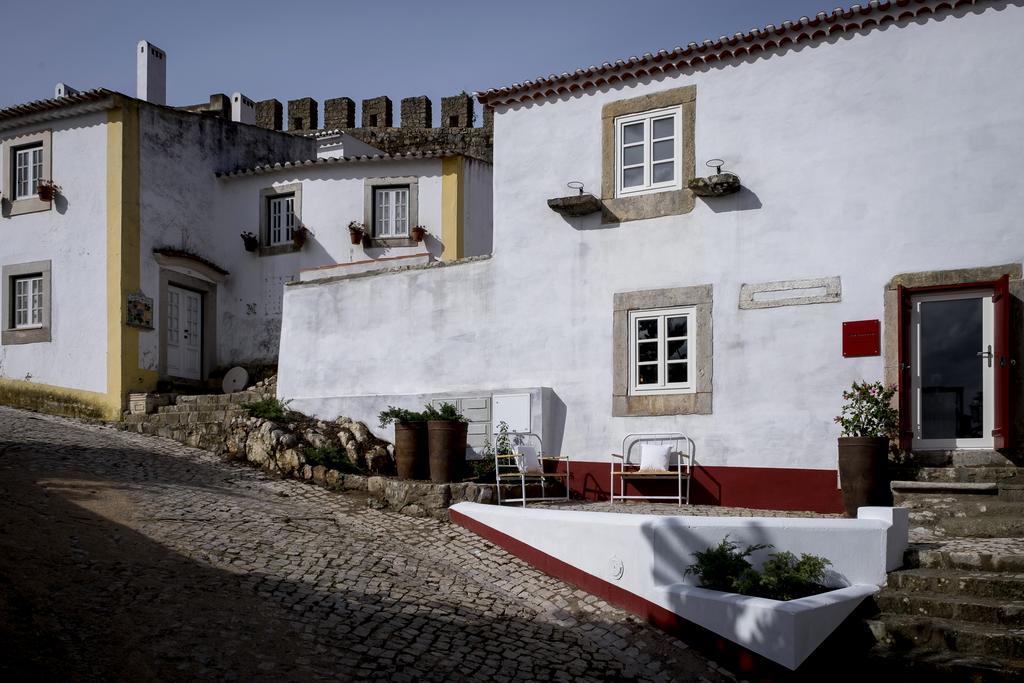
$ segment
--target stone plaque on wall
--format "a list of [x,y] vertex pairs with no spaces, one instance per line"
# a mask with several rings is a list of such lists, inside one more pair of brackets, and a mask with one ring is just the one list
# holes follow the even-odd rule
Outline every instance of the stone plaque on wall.
[[141,292],[127,294],[126,323],[130,326],[145,329],[153,329],[153,299],[145,295]]

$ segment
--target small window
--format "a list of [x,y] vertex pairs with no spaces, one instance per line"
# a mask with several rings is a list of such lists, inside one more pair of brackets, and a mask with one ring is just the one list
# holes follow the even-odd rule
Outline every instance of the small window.
[[13,319],[11,327],[15,329],[29,329],[43,327],[44,305],[44,287],[42,274],[35,274],[29,276],[13,278],[12,282],[13,298]]
[[681,189],[681,154],[680,143],[681,107],[665,109],[619,117],[615,124],[617,193],[619,196]]
[[410,191],[408,186],[395,186],[374,188],[374,236],[379,238],[400,237],[407,237],[409,233],[409,199]]
[[695,307],[630,312],[630,376],[631,393],[639,394],[656,393],[688,393],[694,391],[695,384],[692,370],[695,356]]
[[14,149],[14,165],[13,174],[15,179],[14,196],[15,200],[30,198],[36,195],[39,181],[43,179],[43,145],[40,144]]
[[295,199],[293,194],[283,195],[268,197],[267,214],[268,218],[267,241],[268,246],[291,244],[295,225]]

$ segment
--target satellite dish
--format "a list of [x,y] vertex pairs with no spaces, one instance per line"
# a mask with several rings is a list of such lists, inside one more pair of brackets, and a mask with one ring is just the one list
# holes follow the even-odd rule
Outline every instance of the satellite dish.
[[230,369],[225,375],[222,383],[223,393],[228,394],[243,390],[247,385],[249,378],[247,371],[243,367],[237,366]]

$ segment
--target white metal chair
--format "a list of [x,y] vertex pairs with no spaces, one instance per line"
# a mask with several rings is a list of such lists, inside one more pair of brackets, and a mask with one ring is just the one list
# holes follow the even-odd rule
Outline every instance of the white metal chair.
[[[507,436],[512,445],[513,454],[500,454],[495,451],[495,470],[498,504],[509,503],[520,503],[524,508],[527,502],[551,500],[569,500],[569,457],[544,455],[542,442],[539,436],[532,432],[509,432],[501,434],[495,432],[495,438]],[[521,497],[502,499],[502,484],[519,484]],[[564,495],[547,496],[547,485],[561,483],[564,488]],[[540,483],[541,497],[527,497],[527,484]],[[550,463],[553,468],[562,462],[566,463],[564,472],[553,472],[545,471],[545,463]],[[532,456],[537,459],[531,463]]]
[[[612,454],[610,485],[611,501],[632,499],[655,500],[675,500],[681,505],[689,502],[690,485],[695,449],[693,441],[681,433],[672,433],[650,434],[637,433],[628,435],[623,439],[622,454]],[[629,480],[638,481],[645,480],[675,480],[677,485],[676,495],[670,496],[662,495],[656,496],[626,495],[626,485]],[[669,469],[640,471],[640,449],[636,447],[643,444],[670,445]]]

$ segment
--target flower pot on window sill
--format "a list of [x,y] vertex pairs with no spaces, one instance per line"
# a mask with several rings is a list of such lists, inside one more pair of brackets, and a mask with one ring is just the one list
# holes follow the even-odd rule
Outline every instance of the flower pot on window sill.
[[241,237],[245,250],[250,253],[258,250],[259,246],[259,241],[255,234],[247,232],[242,232]]
[[300,226],[295,229],[292,234],[292,239],[293,245],[297,248],[302,248],[307,240],[310,232],[307,228]]
[[416,226],[411,229],[411,235],[412,239],[416,242],[422,242],[425,238],[427,232],[426,229],[421,226]]
[[48,202],[53,201],[60,188],[51,182],[44,181],[40,181],[37,186],[37,196],[42,201]]
[[591,214],[601,210],[601,201],[593,195],[588,193],[550,199],[546,202],[550,208],[561,215],[571,217],[577,217]]
[[725,173],[716,174],[706,177],[695,177],[688,182],[687,186],[695,195],[705,197],[720,197],[738,192],[741,188],[740,178],[736,175],[732,173],[725,172]]
[[350,240],[352,245],[359,245],[363,243],[364,231],[350,228],[349,230],[350,234]]

